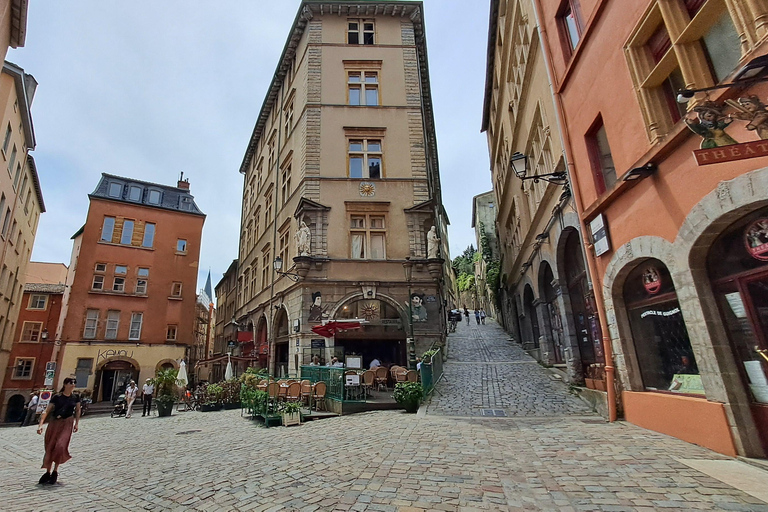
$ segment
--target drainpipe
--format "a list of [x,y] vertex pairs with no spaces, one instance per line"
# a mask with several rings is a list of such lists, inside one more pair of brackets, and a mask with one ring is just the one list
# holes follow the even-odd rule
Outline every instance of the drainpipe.
[[551,49],[548,41],[546,28],[541,22],[541,0],[533,0],[533,7],[545,60],[550,90],[555,102],[555,111],[561,140],[565,154],[568,175],[582,232],[582,239],[586,255],[587,268],[595,298],[596,310],[602,333],[602,344],[606,362],[605,369],[609,416],[609,421],[614,422],[617,418],[617,413],[615,383],[615,368],[613,364],[613,357],[612,346],[607,323],[602,290],[602,283],[597,268],[596,258],[592,252],[593,246],[587,239],[588,228],[583,216],[583,208],[579,185],[573,162],[571,142],[565,119],[565,114],[561,95],[554,87],[554,73]]

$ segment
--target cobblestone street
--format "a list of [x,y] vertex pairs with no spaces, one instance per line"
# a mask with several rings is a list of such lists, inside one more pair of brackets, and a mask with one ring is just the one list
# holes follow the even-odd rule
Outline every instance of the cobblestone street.
[[[565,384],[549,379],[548,372],[506,341],[506,336],[495,324],[464,326],[450,338],[450,357],[439,395],[416,416],[397,411],[371,412],[307,423],[299,427],[263,429],[237,411],[174,413],[173,418],[133,418],[85,417],[71,444],[73,459],[62,467],[59,485],[48,487],[37,486],[44,445],[33,427],[0,429],[0,475],[3,511],[158,510],[276,510],[295,511],[334,510],[412,512],[423,510],[464,511],[487,510],[607,511],[694,510],[768,511],[767,503],[691,466],[734,464],[751,469],[748,465],[695,446],[621,422],[606,424],[567,392]],[[509,417],[489,418],[478,416],[483,408],[502,408]]]

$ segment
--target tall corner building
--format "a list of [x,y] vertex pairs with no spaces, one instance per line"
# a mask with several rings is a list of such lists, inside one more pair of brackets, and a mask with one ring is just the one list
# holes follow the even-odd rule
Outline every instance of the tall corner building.
[[[244,176],[236,317],[241,329],[252,332],[258,363],[279,375],[294,374],[316,354],[324,363],[332,356],[361,355],[366,366],[374,357],[385,363],[407,364],[409,356],[408,338],[414,338],[416,354],[445,342],[445,307],[450,298],[445,284],[450,262],[447,247],[447,217],[442,206],[423,17],[422,2],[303,2],[300,6],[239,169]],[[329,321],[359,319],[363,327],[326,338],[313,333],[311,328]],[[309,249],[298,253],[296,233],[305,223],[310,237]],[[440,253],[428,255],[428,233],[434,225]],[[408,257],[413,264],[410,291],[403,264]],[[282,261],[281,271],[296,275],[292,277],[275,271],[275,259]]]

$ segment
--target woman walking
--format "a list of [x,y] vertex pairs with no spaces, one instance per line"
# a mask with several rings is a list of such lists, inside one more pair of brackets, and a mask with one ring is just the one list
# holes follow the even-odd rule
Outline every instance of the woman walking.
[[60,392],[52,397],[48,406],[41,416],[37,433],[42,435],[44,422],[50,415],[50,420],[45,433],[45,454],[42,467],[46,472],[39,480],[39,484],[55,484],[58,477],[58,467],[70,459],[69,446],[72,433],[77,432],[81,410],[80,405],[80,396],[73,393],[75,382],[75,378],[65,378]]

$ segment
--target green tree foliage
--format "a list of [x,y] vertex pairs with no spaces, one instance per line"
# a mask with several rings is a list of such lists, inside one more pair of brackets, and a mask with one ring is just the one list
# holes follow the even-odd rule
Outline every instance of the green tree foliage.
[[466,291],[473,290],[475,286],[475,278],[474,274],[462,273],[458,276],[457,284],[460,292]]
[[462,254],[453,259],[452,266],[456,272],[457,276],[457,284],[460,292],[471,290],[473,290],[475,286],[474,265],[474,261],[479,254],[471,244],[464,250]]

